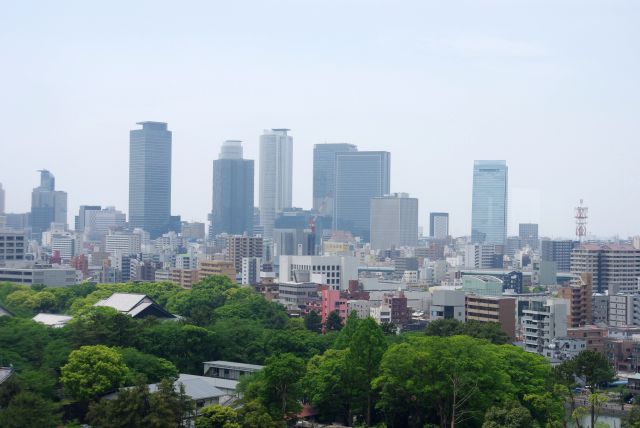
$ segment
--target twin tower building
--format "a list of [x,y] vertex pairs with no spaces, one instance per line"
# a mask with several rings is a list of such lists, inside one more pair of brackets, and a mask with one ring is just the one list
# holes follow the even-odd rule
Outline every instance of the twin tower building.
[[[210,234],[214,236],[222,233],[251,235],[258,232],[266,238],[272,238],[276,215],[292,206],[293,156],[293,139],[286,128],[266,130],[260,137],[259,162],[259,232],[254,230],[254,160],[244,159],[241,141],[231,140],[223,142],[218,159],[213,161],[213,191]],[[333,217],[333,228],[349,232],[368,241],[370,229],[370,200],[390,193],[390,153],[381,151],[358,151],[356,146],[349,144],[319,144],[314,146],[313,181],[313,208],[321,215]],[[129,212],[130,226],[145,229],[153,240],[171,229],[171,153],[172,135],[165,122],[138,122],[143,128],[130,131]]]

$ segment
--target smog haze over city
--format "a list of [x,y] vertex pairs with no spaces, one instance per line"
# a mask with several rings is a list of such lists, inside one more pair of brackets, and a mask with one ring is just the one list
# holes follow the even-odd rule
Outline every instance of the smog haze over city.
[[56,175],[56,186],[68,193],[68,221],[82,204],[112,205],[127,212],[129,131],[140,121],[165,121],[173,133],[172,164],[172,211],[184,220],[206,221],[211,208],[211,161],[217,159],[223,140],[242,139],[245,159],[256,159],[256,207],[258,203],[258,140],[264,129],[288,128],[293,139],[293,207],[312,207],[312,161],[314,143],[351,143],[360,149],[391,152],[391,192],[406,192],[420,200],[419,224],[427,230],[429,211],[449,211],[452,236],[470,235],[474,159],[505,159],[509,167],[509,234],[517,234],[517,223],[540,223],[540,236],[574,237],[574,208],[582,198],[589,207],[589,235],[626,237],[638,233],[637,175],[640,95],[640,56],[638,52],[640,3],[632,1],[264,1],[220,1],[3,2],[0,24],[1,67],[0,72],[0,114],[2,118],[0,179],[6,192],[6,212],[29,212],[31,190],[39,184],[36,170],[46,168]]

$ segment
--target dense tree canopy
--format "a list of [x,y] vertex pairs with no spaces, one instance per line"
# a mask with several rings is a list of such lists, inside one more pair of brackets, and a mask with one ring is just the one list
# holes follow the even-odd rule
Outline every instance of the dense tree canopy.
[[[396,334],[391,325],[381,327],[371,319],[359,319],[354,311],[343,324],[336,312],[330,314],[324,326],[315,312],[302,319],[289,319],[283,307],[267,301],[252,290],[235,285],[224,277],[210,277],[185,290],[172,283],[80,284],[66,288],[28,287],[0,282],[0,304],[10,310],[16,317],[0,317],[0,365],[14,365],[15,375],[0,388],[0,426],[16,426],[15,419],[22,418],[32,426],[51,426],[68,417],[68,406],[79,400],[90,402],[88,414],[76,417],[97,427],[145,426],[178,427],[193,413],[193,403],[173,388],[172,382],[179,373],[202,374],[202,362],[218,359],[265,365],[265,369],[241,380],[242,402],[237,409],[209,407],[195,423],[203,427],[281,428],[300,410],[310,405],[321,421],[403,427],[447,426],[492,428],[529,426],[552,427],[564,420],[564,400],[569,398],[577,377],[595,386],[609,379],[612,371],[600,356],[586,354],[553,370],[545,359],[512,346],[498,324],[444,320],[431,322],[424,332]],[[175,320],[135,319],[109,308],[92,306],[115,292],[145,293],[181,318]],[[72,314],[75,318],[62,328],[50,328],[29,320],[38,311]],[[116,400],[98,400],[101,395],[122,387]],[[163,385],[158,392],[150,394],[145,384],[153,382]]]

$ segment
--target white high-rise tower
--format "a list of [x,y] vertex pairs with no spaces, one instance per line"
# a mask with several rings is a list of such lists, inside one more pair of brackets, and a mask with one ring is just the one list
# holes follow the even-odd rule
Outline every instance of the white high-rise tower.
[[273,129],[264,131],[260,138],[259,169],[259,195],[260,223],[264,230],[264,238],[272,238],[274,224],[277,213],[286,208],[292,207],[292,155],[293,151],[292,136],[286,134],[289,129]]

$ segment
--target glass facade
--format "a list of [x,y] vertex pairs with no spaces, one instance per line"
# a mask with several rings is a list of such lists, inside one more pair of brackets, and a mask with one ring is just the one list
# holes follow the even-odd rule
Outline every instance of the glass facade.
[[368,242],[370,238],[370,199],[390,194],[390,153],[381,151],[364,151],[362,152],[352,152],[336,153],[335,186],[336,191],[334,205],[334,226],[336,230],[348,231]]
[[472,208],[472,225],[471,238],[473,243],[481,243],[501,245],[505,245],[507,230],[507,209],[508,169],[505,160],[479,160],[474,162]]
[[160,122],[139,122],[143,129],[130,130],[129,195],[129,223],[132,228],[141,228],[149,233],[151,239],[155,239],[168,231],[170,227],[171,207],[171,167],[172,133],[167,128],[167,124]]
[[213,161],[213,188],[211,225],[213,236],[223,233],[238,235],[246,233],[251,236],[253,232],[254,188],[254,160],[243,160],[242,149],[239,141],[226,141],[222,147],[219,159]]
[[343,152],[357,152],[357,146],[350,144],[338,143],[340,144],[318,144],[314,145],[313,160],[313,209],[319,212],[323,215],[333,216],[333,211],[335,192],[335,171],[336,153]]

